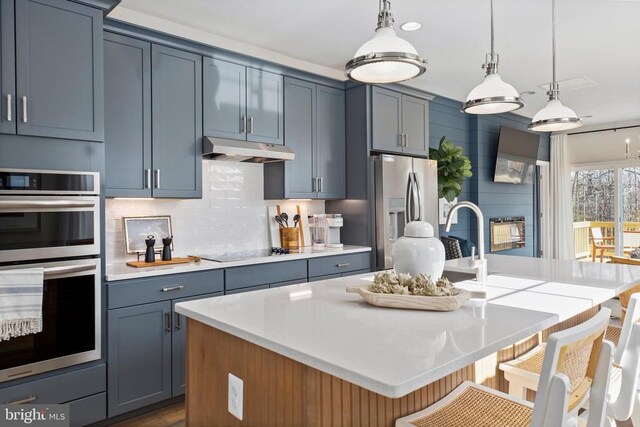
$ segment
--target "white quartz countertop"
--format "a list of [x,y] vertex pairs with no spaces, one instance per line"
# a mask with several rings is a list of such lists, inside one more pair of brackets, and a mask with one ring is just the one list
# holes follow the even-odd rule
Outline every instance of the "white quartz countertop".
[[[489,275],[498,274],[503,276],[534,279],[534,282],[527,282],[529,286],[539,286],[560,283],[586,287],[594,287],[609,290],[612,297],[640,283],[640,269],[635,266],[616,264],[584,262],[573,260],[562,260],[490,254],[486,256]],[[446,271],[463,272],[470,273],[469,262],[470,257],[445,261],[445,277]]]
[[[358,294],[347,294],[344,287],[372,280],[370,274],[180,303],[175,306],[179,313],[372,391],[391,398],[401,397],[520,340],[605,301],[640,278],[635,272],[604,265],[593,264],[583,267],[577,264],[548,262],[544,260],[533,261],[519,257],[490,256],[489,271],[501,268],[501,264],[512,266],[504,269],[514,274],[490,274],[486,283],[480,284],[474,281],[459,282],[456,286],[486,293],[486,299],[473,299],[460,309],[452,312],[435,312],[379,308],[367,305]],[[565,269],[572,265],[575,269],[570,275]],[[554,268],[537,270],[546,265]]]
[[295,260],[346,254],[368,252],[372,251],[370,247],[365,247],[345,245],[343,248],[325,248],[321,249],[310,247],[300,248],[299,252],[283,255],[259,257],[227,262],[219,262],[204,260],[197,262],[164,266],[137,268],[131,267],[126,265],[126,261],[106,265],[106,269],[105,280],[109,282],[155,276],[191,272],[234,267]]

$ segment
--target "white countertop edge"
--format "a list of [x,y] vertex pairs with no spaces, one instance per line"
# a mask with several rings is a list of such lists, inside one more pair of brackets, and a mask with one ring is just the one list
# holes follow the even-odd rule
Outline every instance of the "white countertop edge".
[[353,246],[347,245],[342,248],[335,248],[313,249],[316,252],[306,253],[297,253],[279,256],[271,256],[226,262],[220,262],[205,260],[195,263],[175,264],[175,265],[151,267],[138,268],[126,266],[127,261],[123,261],[117,268],[126,270],[126,273],[113,273],[108,271],[115,269],[115,264],[107,264],[106,268],[105,281],[110,282],[174,274],[229,268],[233,267],[255,265],[331,256],[343,254],[351,254],[367,252],[371,252],[372,248],[368,247]]
[[319,359],[313,356],[273,342],[261,337],[234,327],[183,307],[179,302],[175,307],[176,312],[185,316],[269,350],[316,369],[371,391],[389,398],[400,398],[440,379],[504,348],[556,324],[560,322],[558,316],[550,313],[548,318],[532,325],[516,334],[506,337],[475,352],[469,353],[462,357],[452,360],[445,366],[425,373],[399,384],[386,384],[347,370],[342,367]]

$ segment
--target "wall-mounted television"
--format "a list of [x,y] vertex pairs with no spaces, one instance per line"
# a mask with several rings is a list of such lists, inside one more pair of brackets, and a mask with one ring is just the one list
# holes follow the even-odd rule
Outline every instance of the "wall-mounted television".
[[529,184],[533,183],[534,175],[534,170],[536,166],[540,136],[537,134],[508,127],[502,126],[500,130],[498,145],[494,182],[517,184]]

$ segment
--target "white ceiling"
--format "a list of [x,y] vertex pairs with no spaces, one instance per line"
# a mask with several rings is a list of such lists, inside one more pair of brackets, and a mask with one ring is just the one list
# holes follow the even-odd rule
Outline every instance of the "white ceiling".
[[[378,0],[228,0],[124,0],[110,15],[115,18],[226,48],[336,78],[343,78],[343,67],[362,43],[372,37],[377,22]],[[617,122],[640,118],[640,0],[557,0],[558,79],[562,80],[584,76],[596,82],[597,86],[561,92],[561,100],[581,115],[593,115],[585,124]],[[423,23],[423,29],[413,33],[397,32],[416,46],[419,53],[429,61],[428,72],[407,84],[438,95],[464,101],[469,90],[481,81],[484,72],[479,68],[489,47],[489,0],[392,0],[392,6],[397,28],[405,21],[416,20]],[[551,81],[551,0],[495,0],[496,28],[496,49],[501,58],[501,76],[520,91],[535,90],[535,95],[525,98],[526,106],[517,113],[530,117],[545,104],[546,96],[538,85]]]

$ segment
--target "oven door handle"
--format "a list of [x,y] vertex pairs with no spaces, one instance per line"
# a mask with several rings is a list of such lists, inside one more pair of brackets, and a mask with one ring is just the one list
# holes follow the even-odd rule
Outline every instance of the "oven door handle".
[[44,273],[45,277],[47,276],[67,274],[79,272],[89,271],[96,270],[96,265],[91,264],[81,265],[62,266],[54,267],[49,267],[44,269]]
[[91,200],[84,201],[62,200],[26,200],[0,200],[0,209],[26,209],[49,208],[92,208],[96,206],[96,202]]

